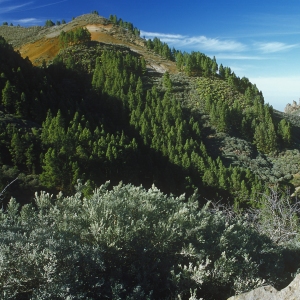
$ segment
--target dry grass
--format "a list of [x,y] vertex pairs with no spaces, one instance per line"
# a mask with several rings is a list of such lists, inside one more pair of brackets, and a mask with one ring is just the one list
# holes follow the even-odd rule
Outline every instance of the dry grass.
[[156,72],[163,73],[167,71],[174,74],[178,72],[175,63],[167,60],[146,49],[143,39],[135,36],[126,30],[110,23],[110,21],[94,14],[86,14],[78,17],[66,24],[58,26],[54,26],[49,28],[37,26],[28,28],[12,26],[0,26],[0,33],[7,41],[13,45],[15,49],[20,51],[23,58],[28,57],[34,65],[41,65],[43,61],[50,62],[59,53],[59,35],[62,30],[67,31],[80,27],[85,27],[90,31],[92,40],[108,44],[124,45],[143,56],[147,63],[147,67]]
[[44,60],[47,62],[55,57],[58,53],[60,49],[59,46],[59,40],[56,36],[56,38],[46,39],[44,38],[33,43],[26,44],[18,49],[23,57],[28,57],[31,61],[32,63],[36,65],[40,65],[43,61]]

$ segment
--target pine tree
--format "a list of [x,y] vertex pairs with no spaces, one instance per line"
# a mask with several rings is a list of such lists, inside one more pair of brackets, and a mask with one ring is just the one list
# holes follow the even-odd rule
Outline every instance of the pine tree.
[[55,25],[55,23],[54,22],[50,20],[46,20],[45,25],[45,27],[51,27]]
[[225,72],[224,68],[222,64],[220,64],[219,71],[219,75],[223,80],[225,77]]
[[20,165],[24,163],[24,155],[25,149],[24,144],[21,138],[16,131],[15,133],[13,133],[11,140],[10,148],[10,152],[12,156],[12,161],[14,164],[15,165]]
[[279,122],[278,127],[278,134],[281,139],[282,143],[285,147],[288,147],[290,145],[291,141],[291,127],[289,122],[288,122],[284,119],[283,119]]
[[35,160],[34,145],[32,144],[30,144],[27,148],[25,152],[26,162],[26,166],[29,172],[33,174],[35,174]]
[[217,64],[215,56],[213,57],[212,66],[212,75],[215,76],[217,71],[218,71],[218,64]]
[[163,84],[165,88],[169,91],[173,90],[172,89],[172,81],[171,81],[169,72],[166,71],[163,76]]
[[17,101],[16,106],[16,114],[20,117],[27,117],[26,108],[27,105],[26,100],[27,102],[26,97],[26,96],[24,92],[22,92],[19,100]]
[[17,96],[18,98],[17,92],[15,86],[12,85],[9,80],[7,80],[4,88],[2,91],[2,103],[7,113],[14,113],[15,111],[15,104],[17,101]]
[[62,165],[61,167],[60,162],[58,159],[58,154],[55,150],[50,147],[46,153],[44,158],[43,161],[43,167],[42,165],[43,171],[41,175],[40,174],[40,179],[43,185],[50,188],[53,187],[58,187],[61,182],[60,180],[62,172]]

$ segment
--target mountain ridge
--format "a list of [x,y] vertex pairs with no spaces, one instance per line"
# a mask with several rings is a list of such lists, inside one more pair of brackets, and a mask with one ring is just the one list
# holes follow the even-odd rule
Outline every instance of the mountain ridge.
[[0,33],[15,49],[19,51],[23,58],[27,57],[36,65],[41,65],[44,60],[49,64],[59,52],[60,49],[58,37],[62,30],[67,32],[82,27],[87,28],[91,34],[91,40],[108,44],[122,45],[130,48],[131,50],[144,55],[147,59],[149,68],[161,73],[168,71],[173,73],[177,71],[174,63],[162,59],[158,56],[148,51],[145,46],[145,40],[136,36],[105,18],[95,14],[86,14],[78,17],[66,24],[57,25],[50,27],[35,26],[26,28],[13,26],[0,26]]
[[[4,246],[0,247],[1,257],[0,293],[3,299],[15,297],[56,298],[76,297],[95,299],[101,297],[127,299],[223,299],[270,282],[277,289],[284,288],[299,269],[300,206],[296,196],[300,182],[300,120],[298,116],[280,113],[264,102],[263,93],[245,77],[239,78],[231,70],[200,52],[187,53],[172,49],[158,39],[145,41],[138,36],[138,29],[114,16],[108,20],[91,14],[80,16],[67,24],[45,28],[0,27],[0,144],[0,186],[3,208],[0,212],[1,238]],[[12,34],[13,30],[27,32],[25,45]],[[10,45],[1,35],[1,31],[9,35]]]
[[[119,64],[126,62],[119,55],[129,55],[139,60],[145,59],[145,69],[139,74],[142,85],[143,98],[156,85],[161,97],[171,97],[180,106],[188,123],[190,118],[203,126],[197,142],[204,141],[212,160],[220,159],[219,166],[214,166],[215,162],[209,162],[211,170],[202,170],[202,176],[209,186],[218,185],[218,167],[225,172],[222,176],[231,176],[231,164],[249,171],[264,180],[270,179],[266,185],[289,184],[289,180],[296,174],[296,170],[289,163],[287,173],[275,151],[286,151],[289,145],[285,141],[296,145],[298,141],[294,134],[291,142],[291,128],[284,115],[274,111],[270,106],[264,104],[263,95],[247,78],[238,78],[228,67],[218,66],[215,60],[200,53],[182,53],[173,49],[171,53],[173,59],[168,59],[159,54],[158,47],[169,49],[158,40],[146,41],[130,31],[121,27],[112,21],[94,14],[87,14],[76,18],[69,23],[57,26],[24,28],[0,26],[0,35],[8,36],[11,45],[15,46],[23,57],[28,57],[33,63],[44,70],[45,82],[50,81],[45,86],[41,82],[41,90],[34,95],[41,108],[30,108],[30,110],[43,110],[43,115],[33,117],[40,119],[40,126],[46,116],[41,99],[50,97],[58,108],[60,100],[50,95],[57,89],[52,87],[59,86],[57,93],[68,99],[72,113],[75,113],[81,97],[92,98],[96,95],[84,94],[91,89],[98,89],[97,93],[101,96],[105,87],[98,77],[110,72],[109,68],[96,74],[97,64],[101,65],[99,58],[106,52],[115,51],[118,57],[110,60],[120,60]],[[120,83],[108,83],[110,74],[106,79],[107,83],[118,86],[108,90],[106,97],[114,97],[122,99],[120,104],[128,108],[128,97],[137,88],[129,84],[127,79],[118,74],[119,70],[112,76],[120,76]],[[62,49],[59,39],[62,31],[70,32],[85,27],[90,33],[91,42],[73,45]],[[153,118],[145,106],[145,111],[128,112],[132,120],[135,114],[147,115],[146,119]],[[150,131],[144,139],[148,144],[155,130],[152,120],[148,125]],[[23,41],[11,34],[13,30],[28,32]],[[74,77],[75,83],[57,73],[56,68],[67,68],[62,73]],[[193,151],[190,149],[185,163],[191,165]],[[172,159],[178,164],[180,149],[175,151]],[[135,120],[135,130],[142,130],[144,125]],[[72,117],[63,104],[63,109],[68,116],[64,116],[70,121]],[[7,78],[6,85],[16,77],[12,74]],[[4,97],[6,86],[3,78],[2,97]],[[82,82],[76,84],[75,76],[82,77]],[[68,94],[62,93],[63,86],[67,88]],[[52,114],[57,114],[57,108],[52,108]],[[160,144],[170,150],[173,146]],[[44,88],[50,96],[45,96]],[[18,106],[23,105],[18,98]],[[299,154],[295,149],[295,159]],[[291,124],[297,124],[294,118]],[[230,169],[224,171],[223,166]],[[19,97],[23,91],[19,90]],[[89,82],[92,79],[92,88]],[[293,125],[293,130],[298,127]],[[267,151],[270,156],[265,156]],[[251,189],[249,183],[247,189]]]

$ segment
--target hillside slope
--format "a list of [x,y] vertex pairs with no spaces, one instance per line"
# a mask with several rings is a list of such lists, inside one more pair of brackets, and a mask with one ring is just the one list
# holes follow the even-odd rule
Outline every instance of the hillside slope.
[[295,196],[300,185],[300,120],[298,116],[280,113],[264,102],[263,94],[249,79],[237,77],[231,70],[200,52],[185,53],[170,48],[158,39],[145,41],[138,36],[138,30],[126,30],[115,16],[111,21],[93,14],[78,17],[68,24],[46,28],[41,27],[25,28],[0,26],[0,191],[5,190],[0,211],[0,299],[63,299],[69,298],[96,299],[102,298],[137,299],[223,299],[269,282],[279,289],[287,285],[299,268],[300,204]]
[[94,14],[88,14],[77,17],[69,23],[47,28],[38,26],[26,28],[22,27],[0,26],[0,36],[3,36],[8,42],[12,44],[15,49],[19,51],[23,58],[28,57],[34,65],[41,65],[44,59],[49,64],[59,52],[60,48],[59,43],[59,34],[63,31],[67,32],[82,27],[87,28],[91,34],[92,41],[103,42],[101,43],[127,46],[132,50],[144,56],[147,62],[148,67],[153,70],[161,73],[168,71],[173,73],[178,71],[174,63],[166,60],[159,56],[149,52],[145,46],[145,41],[141,38],[137,37],[119,26],[112,24],[109,20]]
[[[98,183],[111,179],[150,185],[155,181],[164,191],[178,194],[201,187],[203,195],[214,197],[221,196],[248,206],[258,193],[275,186],[294,188],[298,186],[298,174],[300,158],[298,133],[298,123],[264,104],[262,93],[246,78],[238,78],[232,71],[201,53],[190,53],[172,52],[173,60],[167,59],[156,53],[159,47],[166,47],[158,40],[146,41],[127,30],[98,15],[88,14],[76,18],[67,24],[47,28],[43,27],[22,28],[18,27],[0,26],[0,33],[23,57],[27,57],[37,67],[29,66],[30,62],[19,58],[3,41],[3,46],[14,59],[2,61],[0,88],[2,92],[2,108],[4,113],[37,123],[40,131],[53,130],[51,123],[60,122],[66,139],[75,117],[83,120],[88,116],[88,125],[80,121],[82,131],[91,136],[89,146],[84,144],[85,137],[79,136],[71,147],[75,157],[69,157],[65,170],[66,177],[49,174],[57,168],[50,162],[57,153],[64,153],[67,146],[57,140],[49,144],[45,134],[32,134],[26,129],[20,134],[6,127],[9,121],[2,123],[8,132],[3,141],[3,163],[16,168],[28,175],[34,173],[48,187],[71,191],[74,183],[78,177]],[[68,32],[84,26],[91,34],[91,42],[60,49],[59,36],[62,31]],[[97,150],[96,141],[99,136],[99,127],[103,129],[107,140],[105,149]],[[124,135],[126,142],[119,150],[114,143]],[[34,142],[36,149],[25,155],[20,153]],[[110,168],[117,166],[123,160],[124,165],[116,175]],[[94,164],[105,169],[104,173],[88,166]],[[28,134],[26,141],[22,135]],[[110,151],[117,152],[111,156]]]

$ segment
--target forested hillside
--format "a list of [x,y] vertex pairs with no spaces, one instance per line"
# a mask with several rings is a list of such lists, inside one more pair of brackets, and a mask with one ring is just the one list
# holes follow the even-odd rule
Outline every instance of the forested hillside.
[[[298,247],[283,247],[281,242],[294,242],[298,235],[298,205],[294,206],[295,199],[289,197],[299,184],[299,120],[294,117],[275,112],[269,104],[264,103],[263,93],[245,77],[239,78],[231,70],[200,52],[184,53],[168,46],[158,39],[143,41],[145,50],[142,54],[126,46],[93,41],[87,27],[80,27],[66,32],[62,30],[57,41],[61,49],[53,61],[36,66],[19,54],[4,38],[0,36],[0,127],[0,179],[2,191],[13,179],[18,178],[5,192],[3,203],[8,210],[2,212],[1,223],[16,239],[15,234],[35,235],[41,218],[57,226],[41,243],[41,248],[48,238],[68,235],[72,236],[72,243],[62,245],[58,238],[53,255],[57,255],[64,247],[73,254],[79,251],[81,259],[98,260],[95,268],[79,279],[78,292],[84,299],[94,299],[98,292],[109,298],[119,295],[123,299],[166,299],[180,294],[186,300],[191,288],[197,296],[205,295],[209,299],[218,299],[257,286],[264,280],[282,287],[299,266],[298,260],[291,266],[285,254],[298,253]],[[293,232],[287,240],[281,233],[274,237],[265,227],[269,202],[274,192],[289,199],[284,209],[291,208],[292,219],[284,228]],[[69,284],[72,295],[76,295],[76,289],[65,264],[72,264],[73,257],[61,261],[70,283],[63,283],[63,274],[55,286],[44,287],[40,295],[33,277],[33,286],[27,294],[34,298],[58,295]],[[119,208],[111,207],[107,212],[117,223],[97,215],[102,208],[98,201],[108,201],[109,188],[104,194],[92,190],[110,180],[111,187],[123,181],[115,191],[121,202]],[[176,64],[177,71],[158,72],[152,68],[154,54]],[[139,30],[130,23],[111,15],[107,22],[122,27],[126,34],[139,37]],[[122,198],[131,201],[136,193],[142,198],[131,204],[133,208],[123,207],[134,220],[130,226],[121,214]],[[232,243],[238,230],[236,246],[245,235],[245,244],[239,254],[226,243],[217,244],[218,240],[228,239]],[[36,197],[36,203],[31,203],[35,192],[42,190],[55,194],[61,191],[70,198],[60,195],[54,203],[45,193]],[[207,204],[207,199],[229,207],[231,218],[218,206],[213,209]],[[113,251],[118,252],[121,268],[117,270],[108,265],[114,256]],[[144,269],[132,260],[142,261],[148,248],[151,253]],[[136,226],[147,219],[149,213],[150,223],[142,227],[143,237],[136,233]],[[261,253],[269,253],[260,257],[248,247],[252,243],[258,243]],[[250,264],[251,280],[243,275],[246,262]],[[149,231],[161,225],[160,237],[153,237]],[[7,205],[10,196],[14,196],[23,207],[19,215],[19,206],[13,201]],[[128,232],[118,235],[123,221],[127,224]],[[90,214],[89,219],[82,215],[78,225],[72,215]],[[1,288],[11,280],[0,275]],[[86,184],[80,185],[80,194],[74,195],[79,179]],[[103,279],[94,281],[95,273],[102,271]],[[248,219],[242,214],[243,210],[258,218]],[[144,250],[135,248],[142,237]],[[149,204],[143,216],[143,198]],[[102,231],[111,230],[111,236],[102,237]],[[132,277],[125,279],[121,272],[129,272]],[[11,287],[5,297],[14,297]],[[14,291],[26,294],[19,286]],[[33,243],[39,243],[41,238],[36,236]],[[91,287],[90,293],[85,286],[87,281]],[[89,234],[93,236],[91,243],[87,242]],[[167,217],[173,220],[173,225],[168,224]],[[184,214],[185,210],[191,214],[190,219]],[[254,227],[256,220],[260,226],[258,230]],[[62,222],[63,213],[69,219]],[[37,276],[47,276],[31,271]],[[158,269],[151,269],[154,262]],[[216,241],[210,240],[216,234]],[[168,260],[165,253],[171,253]],[[133,188],[140,185],[144,188]]]

